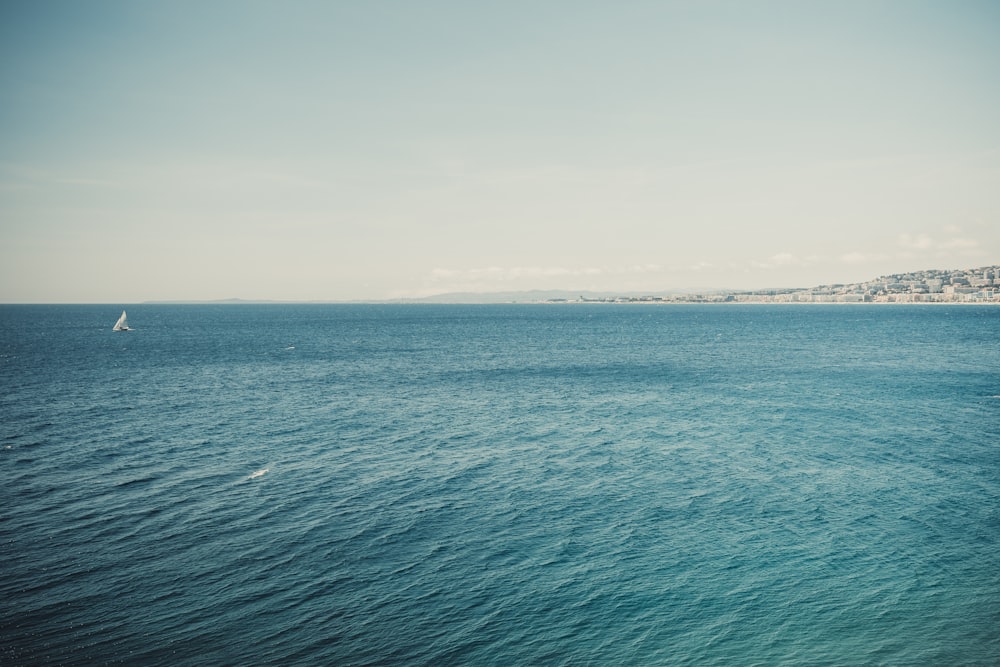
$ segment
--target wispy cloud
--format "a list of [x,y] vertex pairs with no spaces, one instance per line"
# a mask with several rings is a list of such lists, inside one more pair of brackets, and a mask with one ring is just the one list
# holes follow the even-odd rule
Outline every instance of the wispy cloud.
[[83,174],[84,169],[78,169],[73,173],[40,168],[25,164],[5,163],[0,163],[0,173],[6,174],[6,188],[26,189],[49,186],[69,186],[81,188],[116,188],[124,186],[122,181],[116,178],[109,178],[95,175],[98,170],[94,167],[91,173]]
[[0,182],[0,192],[6,192],[10,193],[26,191],[30,189],[30,186],[21,182]]
[[59,178],[54,178],[53,182],[60,185],[67,185],[79,187],[96,188],[117,188],[122,187],[122,183],[116,180],[95,178],[77,177],[61,177]]
[[945,260],[950,257],[976,256],[983,253],[983,247],[979,240],[964,234],[962,228],[954,224],[948,224],[941,227],[938,233],[930,233],[922,231],[901,233],[892,238],[885,238],[873,241],[873,247],[856,250],[841,254],[838,260],[847,264],[883,263],[894,260]]
[[974,239],[961,237],[957,237],[943,242],[942,247],[948,249],[975,249],[979,247],[979,242]]
[[751,264],[754,268],[763,269],[775,269],[793,267],[801,267],[810,266],[821,259],[817,256],[813,255],[803,256],[798,256],[788,252],[779,252],[762,261],[760,260],[752,261]]
[[535,278],[617,276],[656,273],[664,270],[657,263],[616,267],[575,267],[553,266],[549,267],[529,266],[502,267],[498,266],[465,269],[443,268],[435,268],[430,273],[431,280],[437,282],[466,282],[479,283],[486,282],[503,283]]
[[915,234],[903,233],[898,236],[897,242],[900,247],[912,250],[923,250],[931,248],[935,245],[929,235],[923,233]]
[[879,262],[888,260],[893,257],[887,253],[879,252],[869,252],[853,251],[841,255],[839,258],[842,262],[849,264],[860,264],[872,262]]
[[897,239],[897,247],[901,249],[903,257],[910,257],[926,255],[943,256],[954,253],[962,255],[976,255],[982,246],[978,240],[963,234],[963,230],[958,225],[950,224],[942,227],[943,235],[934,237],[926,233],[909,234],[909,233],[900,234]]

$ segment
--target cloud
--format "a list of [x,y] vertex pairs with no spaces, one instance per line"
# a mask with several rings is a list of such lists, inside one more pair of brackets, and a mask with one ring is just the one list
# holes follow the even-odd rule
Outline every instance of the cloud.
[[773,269],[789,267],[804,267],[816,262],[819,258],[815,256],[811,256],[799,257],[787,252],[782,252],[773,255],[764,261],[755,261],[751,262],[753,267],[763,269]]
[[446,281],[479,282],[508,282],[534,278],[615,276],[657,273],[663,270],[659,264],[642,264],[617,267],[583,267],[575,268],[556,266],[548,267],[528,266],[502,267],[496,266],[466,269],[434,268],[430,274],[431,280],[437,282]]
[[897,241],[899,246],[911,250],[924,250],[933,247],[934,243],[932,239],[926,234],[922,234],[912,235],[908,233],[899,234]]
[[119,188],[124,187],[122,183],[116,180],[79,177],[66,177],[62,178],[53,178],[52,182],[62,185],[66,185],[82,187],[99,188]]
[[979,247],[979,242],[973,239],[960,237],[951,239],[943,243],[941,247],[948,249],[973,249]]
[[492,266],[466,269],[436,268],[431,271],[431,280],[436,281],[488,282],[507,282],[525,278],[531,278],[578,275],[596,275],[600,273],[600,269],[587,268],[579,269],[571,269],[563,267],[509,267]]
[[432,279],[449,279],[458,276],[461,272],[456,270],[440,268],[434,268],[431,272]]
[[840,260],[845,263],[852,264],[859,264],[869,262],[887,261],[891,256],[884,253],[867,253],[858,251],[854,251],[840,255]]
[[980,244],[978,240],[965,236],[956,236],[962,231],[957,225],[947,225],[943,228],[948,237],[943,239],[934,238],[925,233],[913,234],[904,233],[897,236],[897,244],[900,249],[899,256],[903,258],[911,258],[931,252],[938,257],[946,257],[953,253],[957,253],[961,255],[976,255],[980,249]]

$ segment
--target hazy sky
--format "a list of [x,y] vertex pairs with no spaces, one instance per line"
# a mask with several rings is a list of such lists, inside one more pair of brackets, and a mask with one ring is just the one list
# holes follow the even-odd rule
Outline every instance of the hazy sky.
[[4,0],[0,5],[0,302],[135,302],[150,299],[376,299],[464,290],[547,289],[645,291],[690,287],[810,286],[925,268],[961,268],[1000,263],[1000,3],[955,1],[703,2],[556,1],[262,2],[209,0],[146,2]]

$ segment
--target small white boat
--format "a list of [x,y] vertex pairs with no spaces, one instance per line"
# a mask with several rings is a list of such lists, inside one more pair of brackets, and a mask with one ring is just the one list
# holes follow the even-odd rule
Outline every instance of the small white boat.
[[126,313],[124,309],[121,315],[113,327],[113,331],[128,331],[130,330],[128,325]]

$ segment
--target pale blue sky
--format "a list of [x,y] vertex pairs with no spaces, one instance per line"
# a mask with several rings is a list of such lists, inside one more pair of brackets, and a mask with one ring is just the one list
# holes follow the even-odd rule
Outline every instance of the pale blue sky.
[[691,287],[811,286],[924,268],[963,268],[1000,262],[1000,2],[502,2],[13,2],[0,2],[0,302],[133,302],[151,299],[379,299],[463,290],[546,289],[644,291]]

